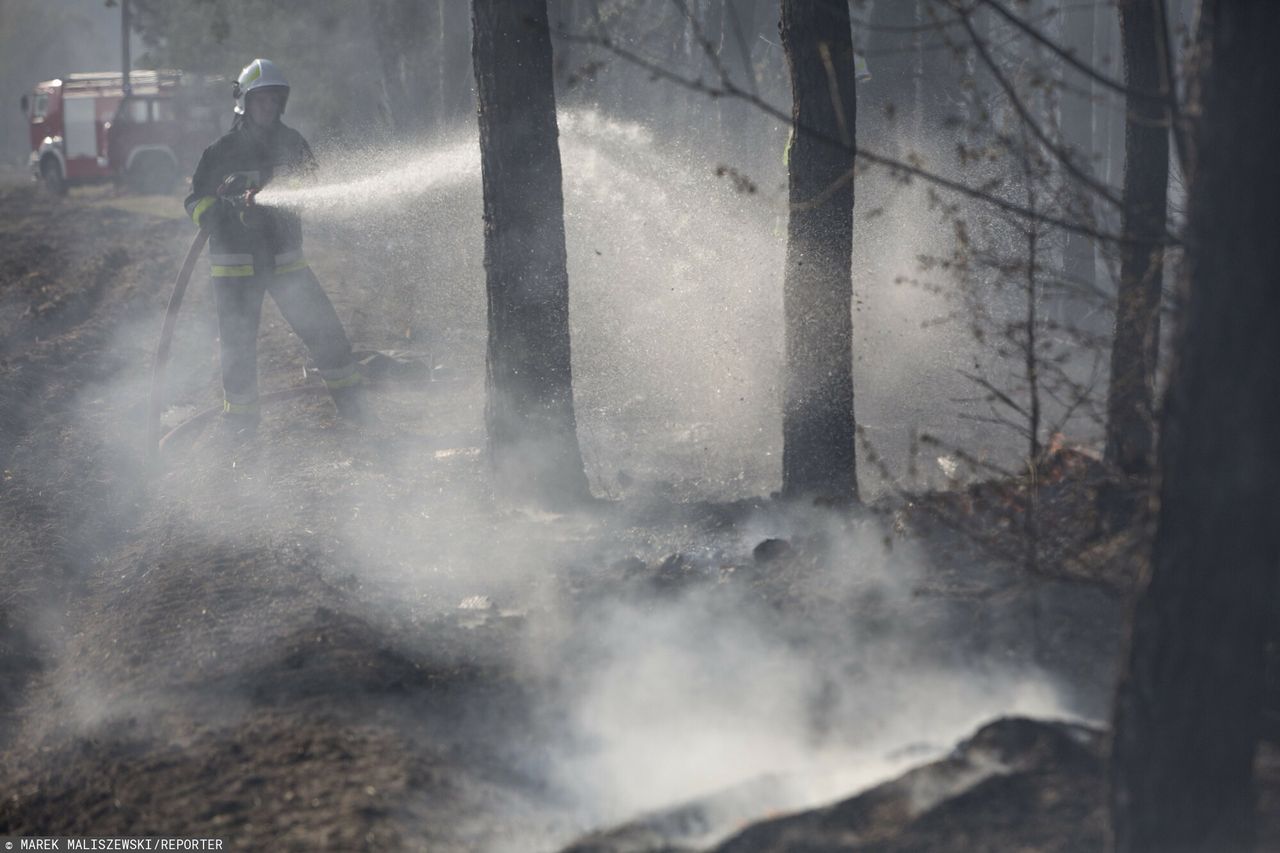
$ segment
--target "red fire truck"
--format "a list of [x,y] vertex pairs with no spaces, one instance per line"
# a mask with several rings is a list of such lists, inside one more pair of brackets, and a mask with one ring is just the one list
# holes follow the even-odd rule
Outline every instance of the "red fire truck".
[[190,174],[202,149],[221,134],[215,89],[218,79],[172,71],[131,71],[131,91],[126,97],[120,73],[79,73],[39,83],[20,102],[28,120],[32,152],[29,159],[33,175],[55,193],[64,193],[69,186],[111,180],[124,182],[139,192],[160,193],[171,190],[180,175]]

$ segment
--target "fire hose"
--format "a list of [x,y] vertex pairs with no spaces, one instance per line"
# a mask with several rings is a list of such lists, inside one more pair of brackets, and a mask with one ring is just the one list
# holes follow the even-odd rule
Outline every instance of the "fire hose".
[[[169,301],[154,360],[147,417],[147,453],[149,459],[156,460],[168,441],[208,420],[222,411],[220,407],[207,409],[186,420],[165,434],[161,435],[161,417],[164,406],[162,397],[164,378],[168,365],[177,316],[195,265],[209,238],[208,228],[201,227],[193,240],[176,279]],[[262,403],[315,393],[328,393],[325,385],[302,385],[270,392],[261,396]],[[402,378],[396,380],[397,384],[417,384],[414,379]],[[435,381],[429,377],[420,381],[431,384]]]
[[[147,420],[147,451],[149,459],[156,459],[165,442],[177,429],[164,436],[160,434],[163,405],[162,394],[164,377],[167,367],[178,312],[196,262],[209,238],[209,229],[202,224],[192,242],[176,280],[168,305],[154,361]],[[254,199],[260,188],[244,173],[234,173],[226,178],[217,191],[217,197],[241,211],[255,207]],[[205,412],[191,421],[202,420]]]
[[208,228],[201,227],[194,238],[178,274],[168,305],[160,336],[154,361],[147,420],[147,451],[150,459],[158,458],[161,442],[160,429],[161,423],[163,378],[166,371],[178,312],[196,262],[209,238]]
[[[154,360],[147,419],[147,454],[150,459],[157,459],[163,439],[160,435],[163,379],[166,371],[178,312],[196,262],[209,238],[209,229],[201,224],[181,267],[170,297]],[[247,176],[237,173],[227,177],[217,191],[219,199],[225,199],[241,208],[251,207],[258,188],[250,183]]]
[[[172,439],[202,424],[221,412],[221,407],[210,408],[193,416],[166,433],[161,435],[161,419],[163,408],[163,383],[168,364],[178,312],[197,260],[209,238],[209,230],[202,226],[193,240],[178,275],[169,301],[154,360],[147,421],[147,451],[150,459],[156,460],[164,446]],[[279,390],[262,395],[260,401],[265,402],[328,391],[324,385],[304,385]]]

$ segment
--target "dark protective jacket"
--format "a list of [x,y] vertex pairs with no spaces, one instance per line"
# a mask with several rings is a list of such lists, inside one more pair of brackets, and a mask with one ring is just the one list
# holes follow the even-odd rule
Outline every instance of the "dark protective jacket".
[[244,178],[248,186],[265,187],[272,181],[309,177],[316,171],[317,164],[309,145],[297,131],[280,123],[266,130],[251,128],[245,121],[238,121],[234,128],[204,151],[192,179],[192,190],[185,203],[187,212],[198,226],[207,226],[210,233],[210,258],[212,275],[216,277],[250,276],[262,273],[283,273],[305,268],[306,264],[302,254],[302,229],[300,216],[291,209],[258,207],[240,210],[218,201],[217,190],[229,176],[238,175]]

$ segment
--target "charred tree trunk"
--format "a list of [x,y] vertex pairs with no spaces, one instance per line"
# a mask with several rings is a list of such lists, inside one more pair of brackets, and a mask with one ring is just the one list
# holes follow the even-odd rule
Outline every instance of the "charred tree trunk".
[[1280,417],[1280,247],[1273,221],[1263,214],[1280,194],[1280,120],[1257,112],[1280,91],[1280,69],[1273,52],[1280,35],[1280,3],[1206,0],[1204,9],[1214,20],[1210,63],[1198,125],[1188,224],[1189,292],[1181,315],[1176,364],[1167,396],[1160,447],[1160,508],[1149,580],[1135,607],[1127,674],[1116,697],[1112,805],[1117,850],[1124,853],[1196,851],[1230,853],[1251,849],[1254,820],[1253,766],[1259,730],[1267,633],[1274,625],[1280,582],[1280,448],[1275,436]]
[[783,0],[780,30],[791,73],[793,104],[793,135],[789,150],[789,215],[784,294],[786,353],[786,383],[784,413],[783,493],[790,496],[810,495],[857,500],[852,369],[851,270],[853,194],[851,175],[856,113],[854,58],[848,4],[843,0]]
[[568,281],[563,213],[562,179],[553,80],[553,59],[545,0],[473,0],[473,58],[478,97],[485,228],[485,257],[488,323],[486,423],[489,455],[500,489],[517,498],[560,504],[586,499],[589,493],[576,432],[571,376]]
[[[1121,247],[1121,264],[1108,396],[1106,459],[1127,473],[1141,475],[1151,470],[1155,441],[1154,404],[1158,350],[1169,171],[1170,117],[1162,104],[1151,97],[1127,98],[1122,226],[1126,241]],[[1124,0],[1119,4],[1127,87],[1142,93],[1157,93],[1162,87],[1159,17],[1155,6],[1164,0]]]

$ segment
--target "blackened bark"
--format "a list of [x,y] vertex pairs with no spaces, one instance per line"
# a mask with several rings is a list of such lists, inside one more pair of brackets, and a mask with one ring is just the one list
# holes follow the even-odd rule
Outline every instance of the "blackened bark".
[[793,103],[793,136],[789,150],[789,216],[784,293],[786,352],[786,382],[784,412],[783,493],[790,496],[808,495],[857,499],[852,369],[851,274],[853,191],[851,177],[856,111],[854,60],[848,4],[842,0],[783,0],[780,30],[791,74]]
[[1266,636],[1275,621],[1280,569],[1280,361],[1280,244],[1269,211],[1280,193],[1280,119],[1262,106],[1274,103],[1280,80],[1274,49],[1280,37],[1280,3],[1206,0],[1205,10],[1213,15],[1212,53],[1196,135],[1188,230],[1189,291],[1181,317],[1176,358],[1163,417],[1160,447],[1160,508],[1149,581],[1136,604],[1127,672],[1116,697],[1112,805],[1117,850],[1123,853],[1198,851],[1228,853],[1250,849],[1254,821],[1253,766],[1260,722]]
[[[1141,475],[1151,471],[1155,442],[1154,400],[1158,350],[1169,171],[1170,117],[1162,104],[1149,98],[1127,98],[1122,228],[1127,241],[1121,247],[1121,264],[1108,396],[1106,459],[1127,473]],[[1155,6],[1164,0],[1123,0],[1119,4],[1127,87],[1142,92],[1158,92],[1162,83],[1159,20]]]
[[485,229],[485,255],[488,325],[486,422],[489,454],[500,490],[517,498],[561,504],[589,497],[576,431],[571,380],[568,283],[563,212],[562,179],[546,0],[473,0],[473,58],[478,97]]

